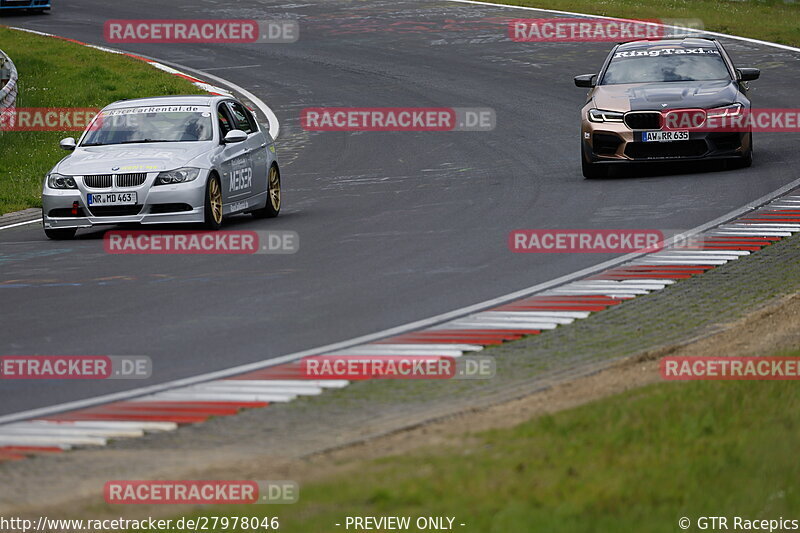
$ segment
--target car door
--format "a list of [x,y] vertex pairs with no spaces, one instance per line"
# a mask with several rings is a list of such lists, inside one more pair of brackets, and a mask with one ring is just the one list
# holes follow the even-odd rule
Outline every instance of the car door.
[[217,110],[220,134],[220,140],[223,144],[221,156],[221,183],[223,195],[223,213],[227,214],[247,208],[246,199],[252,195],[253,181],[253,170],[249,152],[248,141],[236,143],[224,144],[224,136],[233,129],[238,129],[238,125],[232,113],[228,102],[224,101],[218,104]]
[[236,128],[249,133],[246,142],[252,170],[252,186],[249,197],[256,197],[261,200],[266,196],[268,163],[267,148],[267,137],[260,129],[252,114],[240,102],[229,102],[229,106]]

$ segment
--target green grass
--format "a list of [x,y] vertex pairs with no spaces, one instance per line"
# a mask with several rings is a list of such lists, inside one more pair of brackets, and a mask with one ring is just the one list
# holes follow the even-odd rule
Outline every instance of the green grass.
[[264,513],[281,517],[281,532],[337,531],[345,516],[454,516],[468,526],[457,530],[494,533],[565,532],[678,531],[678,518],[712,515],[763,518],[793,517],[800,508],[800,465],[796,451],[800,445],[800,388],[796,382],[669,382],[627,392],[582,407],[538,418],[511,429],[489,431],[466,440],[459,446],[428,448],[408,455],[363,462],[352,474],[302,486],[299,503],[293,505],[215,508],[209,515]]
[[[175,94],[202,94],[201,90],[185,80],[158,70],[138,60],[121,55],[108,53],[64,41],[0,27],[0,46],[14,61],[20,76],[18,107],[47,107],[98,108],[118,99]],[[58,141],[65,136],[77,136],[78,132],[5,132],[0,137],[0,214],[30,207],[41,206],[41,189],[43,177],[65,154],[58,146]]]
[[[586,0],[490,0],[497,3],[552,9],[564,11],[634,19],[701,19],[706,30],[748,37],[795,46],[800,45],[800,2],[792,0]],[[529,18],[538,18],[534,11],[520,17]]]

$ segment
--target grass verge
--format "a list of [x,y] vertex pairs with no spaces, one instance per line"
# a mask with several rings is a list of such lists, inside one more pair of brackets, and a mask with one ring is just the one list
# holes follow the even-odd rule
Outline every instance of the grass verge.
[[[13,60],[21,78],[17,107],[99,108],[119,99],[178,94],[202,94],[201,90],[186,80],[155,69],[143,62],[123,55],[109,53],[61,40],[0,27],[0,46]],[[41,191],[43,176],[65,155],[58,146],[59,139],[77,132],[5,132],[0,137],[0,208],[0,214],[41,205]]]
[[[705,30],[719,32],[796,46],[800,45],[800,3],[794,0],[693,0],[689,2],[682,0],[602,0],[598,2],[590,0],[490,0],[494,3],[551,9],[572,12],[633,19],[702,19]],[[528,15],[521,15],[521,18],[536,18],[535,11]]]
[[[456,530],[495,533],[633,531],[676,532],[679,518],[689,517],[696,531],[698,516],[738,516],[750,519],[791,518],[800,505],[800,492],[797,488],[800,466],[795,451],[800,443],[800,389],[795,382],[762,382],[671,382],[634,390],[571,410],[538,418],[510,429],[495,430],[465,439],[460,447],[429,448],[407,455],[390,457],[355,465],[358,473],[302,486],[299,503],[287,506],[258,506],[258,512],[281,517],[281,532],[339,531],[346,516],[455,516]],[[230,508],[212,510],[211,515],[251,514],[254,509]],[[800,351],[785,355],[800,356]]]

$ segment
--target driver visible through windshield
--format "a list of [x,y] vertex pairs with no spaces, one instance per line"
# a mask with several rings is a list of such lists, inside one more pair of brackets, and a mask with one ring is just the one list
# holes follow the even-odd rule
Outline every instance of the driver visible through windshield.
[[629,49],[617,51],[610,62],[600,84],[605,85],[636,83],[661,82],[704,81],[731,79],[730,73],[718,49],[703,47],[669,47]]
[[213,134],[210,108],[197,106],[165,106],[161,107],[138,107],[107,110],[98,115],[89,127],[80,146],[94,146],[137,143],[166,142],[187,142],[212,140]]

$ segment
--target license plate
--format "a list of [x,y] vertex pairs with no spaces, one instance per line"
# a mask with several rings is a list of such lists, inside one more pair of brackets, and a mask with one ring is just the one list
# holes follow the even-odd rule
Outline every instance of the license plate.
[[642,142],[668,142],[689,140],[689,130],[683,130],[681,131],[651,131],[641,132],[641,138]]
[[87,195],[88,206],[110,206],[133,205],[137,203],[137,193],[133,192],[127,193],[91,193]]

